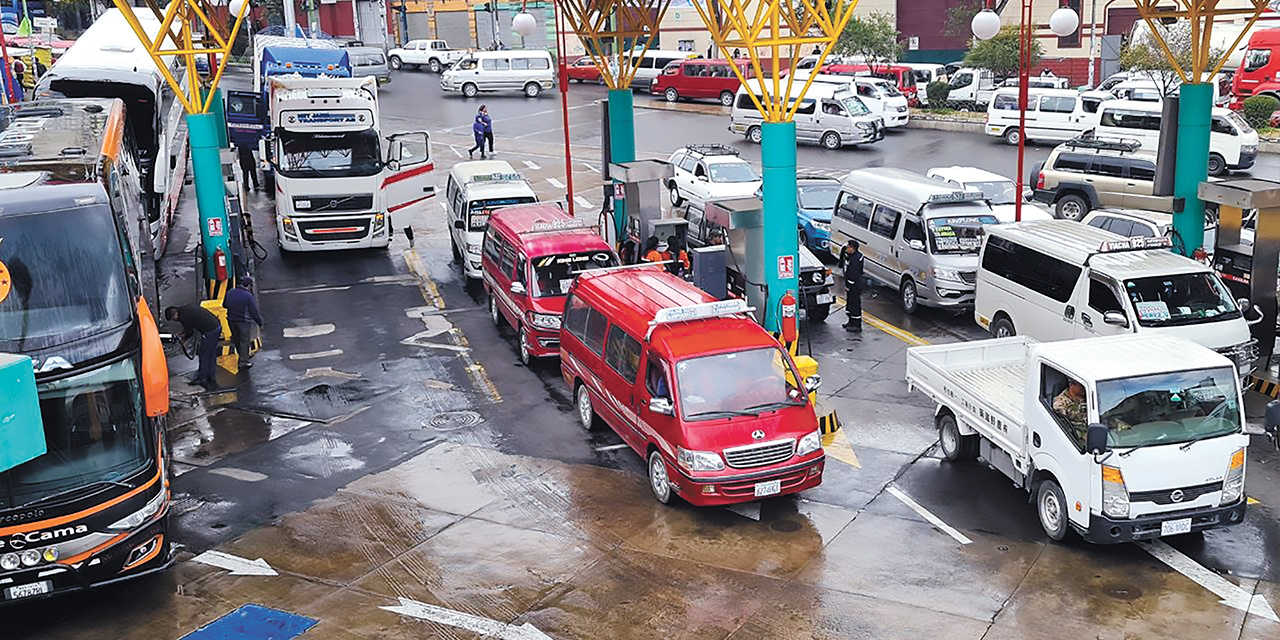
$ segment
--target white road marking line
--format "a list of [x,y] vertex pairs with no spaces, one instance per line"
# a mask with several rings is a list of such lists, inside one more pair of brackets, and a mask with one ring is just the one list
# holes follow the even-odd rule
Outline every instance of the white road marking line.
[[283,330],[283,337],[288,338],[305,338],[326,335],[334,332],[336,329],[335,325],[330,323],[303,326],[295,327],[285,327]]
[[971,540],[920,505],[903,492],[894,486],[891,485],[885,488],[890,494],[897,498],[914,511],[923,517],[929,522],[955,539],[962,544],[972,544]]
[[231,575],[243,575],[274,576],[279,575],[267,562],[260,558],[253,560],[213,550],[209,550],[195,557],[193,561],[229,570]]
[[302,377],[304,379],[324,377],[328,377],[346,379],[350,380],[359,379],[361,376],[357,374],[337,370],[330,367],[323,367],[319,368],[307,368]]
[[596,173],[600,173],[600,169],[596,167],[591,164],[587,163],[582,163],[591,171]]
[[575,202],[579,205],[585,208],[589,208],[592,206],[590,202],[584,198],[580,196],[575,196]]
[[541,169],[540,165],[528,160],[523,160],[523,164],[531,170],[537,171]]
[[610,451],[622,449],[629,447],[630,446],[624,443],[622,444],[611,445],[596,447],[595,451]]
[[547,182],[551,184],[554,188],[560,189],[566,186],[555,178],[546,178]]
[[247,482],[258,482],[267,479],[267,475],[249,470],[230,467],[221,467],[209,471],[209,473],[216,474]]
[[289,359],[294,360],[305,360],[336,356],[345,353],[340,349],[334,349],[325,351],[309,353],[295,354],[290,354]]
[[1162,562],[1221,598],[1220,603],[1279,623],[1280,619],[1261,594],[1252,594],[1198,563],[1161,540],[1156,540],[1149,542],[1139,542],[1138,545]]
[[447,203],[442,200],[438,202],[438,203],[442,210],[448,213],[449,209]]
[[461,158],[462,154],[460,150],[457,146],[453,145],[449,145],[449,147],[457,157]]
[[482,636],[505,640],[551,640],[551,638],[530,624],[515,625],[506,623],[400,597],[398,606],[383,606],[378,608],[392,612],[473,632]]

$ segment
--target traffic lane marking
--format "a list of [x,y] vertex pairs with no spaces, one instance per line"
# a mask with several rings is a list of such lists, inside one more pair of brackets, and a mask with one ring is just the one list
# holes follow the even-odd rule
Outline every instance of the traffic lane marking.
[[1181,574],[1222,599],[1219,603],[1280,623],[1280,619],[1262,595],[1252,593],[1235,584],[1160,540],[1156,539],[1149,542],[1139,542],[1138,545],[1154,557]]
[[843,428],[832,433],[827,434],[822,437],[822,444],[828,458],[834,459],[860,469],[861,465],[851,444],[848,440]]
[[907,506],[920,515],[936,527],[949,535],[963,545],[971,544],[972,540],[968,538],[960,532],[946,523],[913,500],[909,496],[893,485],[886,486],[886,491],[902,502]]
[[[869,313],[864,310],[862,316],[865,323],[904,342],[916,346],[924,346],[930,344],[928,341],[906,330],[896,326]],[[844,307],[848,304],[845,297],[837,297],[836,299],[839,306]]]
[[315,337],[325,335],[332,333],[336,330],[336,326],[331,323],[325,323],[321,324],[292,327],[285,327],[282,332],[284,338],[302,338]]
[[308,360],[342,355],[344,351],[340,349],[333,349],[324,351],[308,353],[294,354],[289,355],[289,360]]

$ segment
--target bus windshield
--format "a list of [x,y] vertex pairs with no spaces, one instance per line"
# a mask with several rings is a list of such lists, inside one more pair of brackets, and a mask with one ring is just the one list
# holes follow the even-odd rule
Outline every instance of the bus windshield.
[[532,294],[536,297],[551,297],[567,295],[570,286],[578,273],[585,270],[617,266],[618,260],[611,251],[594,251],[542,256],[531,259],[533,278]]
[[154,451],[149,432],[144,426],[139,378],[135,360],[127,359],[93,370],[38,386],[39,402],[44,425],[47,452],[0,475],[0,508],[15,508],[44,501],[76,489],[106,482],[119,482],[145,467]]
[[82,207],[13,216],[0,216],[0,352],[19,353],[56,346],[121,327],[132,320],[132,307],[125,269],[126,260],[120,243],[103,240],[120,237],[110,209],[102,205]]
[[291,178],[372,176],[378,174],[382,169],[380,142],[376,133],[371,128],[362,131],[346,132],[305,132],[282,130],[279,135],[282,153],[279,164],[279,171],[283,176]]
[[719,419],[738,415],[755,415],[782,407],[803,405],[805,396],[794,382],[798,377],[781,350],[775,347],[766,347],[687,359],[676,363],[676,375],[680,398],[680,409],[685,419],[690,421]]
[[1111,446],[1119,448],[1184,442],[1238,432],[1241,427],[1235,371],[1231,368],[1189,371],[1098,382],[1100,421],[1108,427],[1108,441]]

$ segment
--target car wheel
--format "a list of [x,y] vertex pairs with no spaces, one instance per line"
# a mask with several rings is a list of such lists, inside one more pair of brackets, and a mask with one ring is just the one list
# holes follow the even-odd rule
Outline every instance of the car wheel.
[[832,132],[825,133],[821,139],[821,146],[826,149],[831,150],[837,150],[841,148],[842,144],[839,134]]
[[823,304],[806,310],[806,313],[808,321],[816,323],[822,323],[826,321],[830,314],[830,304]]
[[1220,155],[1216,153],[1211,153],[1209,157],[1208,168],[1209,175],[1214,176],[1219,176],[1226,173],[1226,166],[1225,159]]
[[677,91],[674,87],[670,87],[665,90],[664,95],[665,100],[672,103],[676,102],[680,99]]
[[478,88],[475,84],[471,83],[467,83],[463,85],[462,90],[465,97],[471,98],[475,97],[478,93]]
[[1055,541],[1061,541],[1065,538],[1068,527],[1068,519],[1065,497],[1062,490],[1056,481],[1051,479],[1046,479],[1040,484],[1037,495],[1037,510],[1042,527],[1048,536]]
[[668,184],[670,202],[672,207],[677,207],[681,206],[683,202],[683,198],[680,197],[676,184],[672,182]]
[[1005,131],[1003,138],[1006,143],[1014,146],[1018,145],[1021,140],[1021,131],[1016,127],[1011,127]]
[[905,278],[900,287],[900,303],[905,313],[910,314],[914,314],[918,309],[919,304],[917,287],[915,281],[911,278]]
[[530,98],[535,98],[539,96],[541,92],[541,86],[535,82],[528,82],[524,87],[524,94]]
[[753,126],[748,129],[746,136],[749,141],[756,144],[761,144],[762,136],[761,128],[757,126]]
[[442,70],[442,66],[439,60],[434,58],[429,61],[428,66],[429,72],[439,74]]
[[403,67],[403,63],[400,57],[396,56],[390,56],[388,61],[390,66],[392,70],[401,70]]
[[489,311],[491,320],[500,333],[505,323],[505,319],[500,310],[496,301],[496,297],[491,292],[489,296]]
[[723,91],[720,95],[720,102],[722,106],[728,107],[732,107],[734,99],[734,93],[727,91]]
[[938,418],[939,440],[944,457],[950,461],[971,461],[977,457],[977,435],[964,436],[960,433],[955,417],[949,413],[944,413]]
[[528,334],[522,327],[519,331],[519,354],[520,362],[527,367],[531,364],[532,358]]
[[1056,212],[1058,217],[1062,219],[1077,221],[1083,219],[1088,212],[1090,207],[1087,201],[1079,195],[1072,194],[1068,194],[1059,199],[1056,205]]
[[651,489],[656,500],[660,503],[665,505],[670,503],[671,497],[670,481],[665,462],[659,451],[655,450],[650,453],[649,460],[649,476]]
[[1016,333],[1013,323],[1008,318],[1000,317],[993,322],[990,327],[990,332],[993,338],[1001,338],[1014,337]]
[[811,248],[809,244],[807,234],[805,230],[801,228],[798,235],[798,244],[802,247]]
[[585,430],[593,430],[598,423],[598,418],[594,410],[590,396],[590,392],[586,385],[580,383],[576,391],[575,404],[580,425]]
[[451,233],[450,235],[450,243],[453,256],[455,260],[461,261],[463,257],[460,251],[457,246],[456,240]]

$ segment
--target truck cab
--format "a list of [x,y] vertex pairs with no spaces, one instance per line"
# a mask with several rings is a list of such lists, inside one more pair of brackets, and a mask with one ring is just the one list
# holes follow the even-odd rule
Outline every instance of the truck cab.
[[1250,36],[1242,65],[1232,78],[1232,92],[1236,101],[1240,102],[1255,95],[1269,95],[1280,99],[1280,28],[1257,30]]

